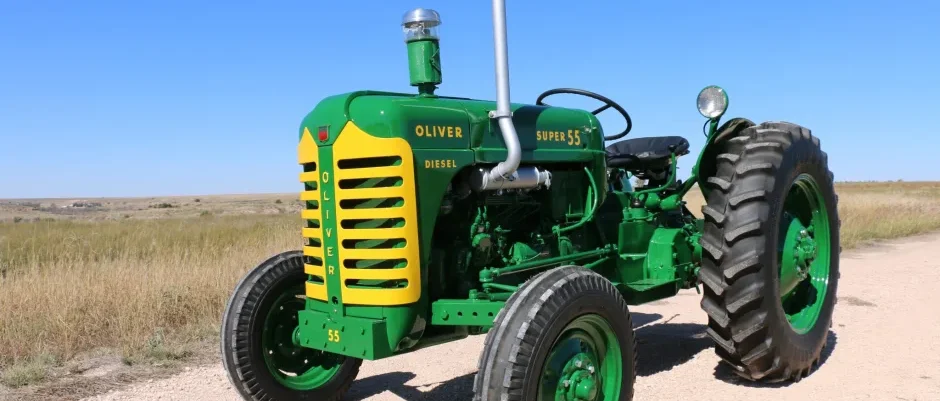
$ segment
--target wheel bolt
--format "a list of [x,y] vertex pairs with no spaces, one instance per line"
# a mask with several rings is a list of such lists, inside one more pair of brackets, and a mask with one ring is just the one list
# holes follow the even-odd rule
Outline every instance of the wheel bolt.
[[563,386],[566,388],[570,387],[570,380],[566,380],[563,382]]
[[581,368],[582,366],[583,365],[581,360],[577,360],[574,365],[576,366],[574,367]]
[[588,368],[587,368],[590,373],[593,374],[595,373],[595,370],[594,366],[590,365],[592,366],[588,366]]

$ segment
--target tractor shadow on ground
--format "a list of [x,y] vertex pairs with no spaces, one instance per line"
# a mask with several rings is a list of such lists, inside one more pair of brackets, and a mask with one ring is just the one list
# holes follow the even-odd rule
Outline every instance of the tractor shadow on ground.
[[[439,383],[427,383],[416,385],[406,384],[417,376],[412,372],[390,372],[358,380],[351,387],[344,400],[359,401],[373,397],[387,391],[405,400],[452,401],[468,401],[472,399],[473,384],[475,372],[461,376]],[[433,386],[437,386],[427,392],[421,389]]]
[[657,314],[651,314],[655,318],[646,322],[653,324],[644,325],[636,320],[636,313],[634,313],[635,324],[635,334],[637,342],[637,376],[644,377],[667,371],[692,359],[699,353],[713,346],[712,342],[705,334],[706,326],[694,323],[669,323],[675,316],[662,322],[652,323],[663,317]]
[[[631,315],[635,329],[638,356],[637,367],[637,376],[642,377],[649,376],[669,370],[691,360],[699,353],[714,348],[712,340],[705,335],[706,325],[691,323],[670,323],[677,315],[663,320],[663,315],[633,312]],[[382,374],[357,380],[344,398],[353,401],[361,401],[378,395],[387,391],[406,400],[449,401],[470,401],[472,397],[472,388],[476,371],[438,383],[430,383],[408,384],[417,377],[414,373],[398,371]],[[774,383],[752,382],[739,377],[725,363],[720,363],[715,366],[714,377],[730,384],[752,387],[772,388],[789,386],[792,382]],[[821,355],[819,369],[823,367],[836,346],[837,335],[831,330],[827,338],[827,344]]]
[[663,318],[662,314],[656,313],[631,312],[630,314],[634,329],[636,330]]
[[[731,367],[724,363],[720,363],[715,367],[714,376],[716,378],[730,384],[758,388],[776,388],[787,387],[795,383],[791,381],[778,382],[774,383],[770,382],[751,381],[738,376]],[[837,343],[837,335],[833,330],[829,330],[826,340],[826,344],[820,355],[819,367],[813,369],[808,377],[812,377],[818,369],[823,369],[827,360],[834,351]]]
[[[669,323],[670,319],[660,322],[663,318],[661,314],[632,312],[631,317],[635,329],[638,351],[638,376],[647,376],[670,369],[687,361],[703,350],[711,346],[710,340],[704,336],[705,326],[699,324]],[[378,395],[387,391],[406,400],[453,401],[470,401],[472,397],[472,390],[475,372],[467,374],[438,383],[429,383],[409,384],[416,376],[413,372],[388,372],[387,373],[357,380],[344,398],[353,401],[361,401]]]

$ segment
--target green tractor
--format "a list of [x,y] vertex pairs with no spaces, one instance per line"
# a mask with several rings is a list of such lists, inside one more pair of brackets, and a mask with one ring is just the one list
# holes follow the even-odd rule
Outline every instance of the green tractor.
[[[725,91],[713,85],[702,90],[696,103],[705,121],[706,144],[686,181],[676,179],[677,159],[689,153],[689,142],[681,137],[625,138],[633,124],[624,108],[604,96],[578,89],[549,89],[532,104],[510,103],[504,0],[493,0],[496,102],[436,95],[442,76],[438,31],[440,16],[432,10],[418,9],[405,13],[403,25],[414,94],[362,91],[326,97],[303,120],[299,128],[298,161],[300,165],[303,249],[278,254],[253,269],[238,283],[224,313],[220,336],[224,365],[235,388],[247,400],[340,400],[355,380],[363,361],[390,357],[473,335],[486,335],[473,387],[475,401],[522,400],[633,400],[637,351],[629,307],[674,296],[683,288],[703,291],[701,306],[708,318],[707,333],[715,342],[715,352],[739,375],[750,380],[797,381],[817,367],[831,324],[839,274],[839,221],[832,174],[818,140],[805,127],[785,122],[754,123],[741,117],[719,124],[729,102]],[[564,93],[588,96],[604,104],[594,111],[550,106],[543,101],[547,96]],[[612,108],[626,120],[626,130],[607,135],[596,115]],[[687,208],[683,197],[697,186],[707,200],[699,218]]]

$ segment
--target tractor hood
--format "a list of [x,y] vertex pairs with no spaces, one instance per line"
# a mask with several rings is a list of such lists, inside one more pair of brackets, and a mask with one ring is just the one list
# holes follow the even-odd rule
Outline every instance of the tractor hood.
[[[323,100],[304,118],[300,131],[308,130],[317,141],[317,146],[329,146],[336,140],[346,123],[350,121],[370,135],[381,138],[399,137],[407,140],[413,149],[475,149],[479,162],[498,162],[506,155],[504,142],[498,125],[488,116],[496,107],[496,102],[461,98],[430,96],[418,96],[411,94],[368,91],[361,91],[332,96]],[[524,160],[532,158],[532,152],[549,151],[579,151],[588,150],[603,151],[603,133],[596,117],[584,110],[547,106],[512,104],[513,122],[519,135]],[[325,138],[317,136],[320,131],[326,132]]]

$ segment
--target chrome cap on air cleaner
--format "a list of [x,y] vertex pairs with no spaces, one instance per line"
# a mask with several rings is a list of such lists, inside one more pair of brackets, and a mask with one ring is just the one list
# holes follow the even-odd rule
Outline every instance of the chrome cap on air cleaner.
[[441,24],[440,14],[433,9],[417,8],[404,13],[402,20],[402,27],[405,34],[405,40],[408,41],[418,39],[439,39],[438,28]]

